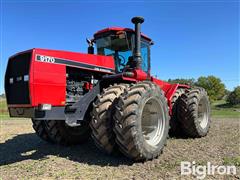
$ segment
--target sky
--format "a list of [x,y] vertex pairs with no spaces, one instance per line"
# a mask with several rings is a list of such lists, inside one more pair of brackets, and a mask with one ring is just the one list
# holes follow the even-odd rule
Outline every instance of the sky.
[[239,2],[230,0],[222,1],[167,1],[147,0],[149,1],[116,1],[112,0],[104,1],[63,0],[63,1],[32,0],[28,1],[20,0],[1,0],[0,47],[0,59],[1,67],[0,77],[1,81],[0,86],[0,93],[4,93],[4,83],[3,81],[8,57],[18,52],[33,48],[41,48],[72,51],[86,53],[87,49],[86,37],[91,38],[95,32],[107,27],[116,26],[134,28],[130,18],[137,16],[142,16],[146,19],[142,26],[142,32],[152,38],[155,44],[151,47],[151,54],[152,74],[163,80],[178,78],[197,78],[201,76],[213,75],[221,78],[227,89],[231,90],[235,87],[240,84],[239,39]]

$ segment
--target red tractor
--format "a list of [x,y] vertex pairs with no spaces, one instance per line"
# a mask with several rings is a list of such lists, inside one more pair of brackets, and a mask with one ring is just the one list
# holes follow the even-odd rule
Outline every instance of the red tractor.
[[[171,84],[155,78],[150,73],[150,46],[154,44],[151,39],[140,32],[141,24],[145,20],[141,17],[135,17],[131,20],[135,25],[135,30],[115,27],[104,29],[95,33],[93,40],[87,40],[89,45],[87,54],[63,51],[40,49],[36,48],[15,54],[9,58],[5,78],[5,88],[9,112],[11,117],[17,117],[32,118],[33,127],[39,137],[46,141],[66,145],[76,144],[86,141],[91,135],[98,148],[109,154],[119,150],[128,157],[136,161],[150,160],[157,157],[163,150],[169,133],[181,132],[190,137],[196,138],[205,136],[208,132],[210,124],[210,110],[209,101],[206,91],[201,88],[192,88],[187,85],[177,84]],[[94,46],[96,46],[96,56],[94,52]]]

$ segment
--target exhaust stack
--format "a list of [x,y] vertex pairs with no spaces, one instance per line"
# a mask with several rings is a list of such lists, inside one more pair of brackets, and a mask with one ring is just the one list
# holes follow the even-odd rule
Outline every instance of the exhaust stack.
[[134,66],[138,69],[141,69],[142,60],[141,53],[141,25],[144,21],[144,18],[142,17],[133,17],[135,18],[131,18],[133,19],[131,20],[134,25],[135,23],[135,45],[133,58],[135,63],[136,63],[136,66]]

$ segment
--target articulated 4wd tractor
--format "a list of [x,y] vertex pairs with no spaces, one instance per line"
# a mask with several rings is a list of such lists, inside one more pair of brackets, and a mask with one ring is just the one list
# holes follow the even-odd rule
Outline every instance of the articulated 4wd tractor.
[[[196,138],[205,136],[208,132],[210,124],[210,109],[208,96],[204,89],[180,84],[171,84],[155,78],[150,73],[150,46],[154,44],[151,39],[140,32],[141,25],[145,20],[141,17],[135,17],[131,20],[135,25],[135,29],[122,28],[116,27],[103,29],[94,34],[94,38],[87,41],[89,45],[87,54],[64,51],[41,49],[36,48],[15,54],[9,58],[5,78],[5,88],[9,112],[11,117],[32,118],[33,128],[39,137],[48,142],[68,145],[82,143],[92,136],[97,147],[109,154],[119,150],[128,157],[136,161],[143,161],[153,159],[160,155],[165,145],[169,133],[181,132],[190,137]],[[94,55],[94,45],[97,49]]]

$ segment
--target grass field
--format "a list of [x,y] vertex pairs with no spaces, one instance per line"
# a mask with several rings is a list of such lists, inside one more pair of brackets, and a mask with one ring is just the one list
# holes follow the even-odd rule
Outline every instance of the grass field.
[[[220,101],[213,102],[211,105],[211,113],[212,117],[217,118],[240,118],[240,104],[238,105],[233,106],[229,104],[225,101],[224,100],[220,100]],[[0,99],[0,118],[4,120],[4,119],[8,119],[9,117],[7,109],[7,107],[5,99]]]
[[213,117],[222,118],[240,118],[240,104],[236,105],[233,106],[229,104],[224,100],[220,100],[220,101],[213,102],[211,106],[211,113]]
[[5,99],[1,98],[0,99],[0,119],[8,119],[9,117],[7,109],[7,107]]

